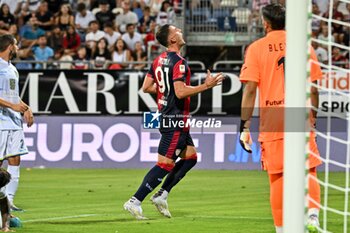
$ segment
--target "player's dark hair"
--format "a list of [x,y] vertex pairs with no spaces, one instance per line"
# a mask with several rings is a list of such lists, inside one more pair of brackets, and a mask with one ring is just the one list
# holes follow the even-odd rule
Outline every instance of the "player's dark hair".
[[13,36],[9,34],[4,34],[6,35],[1,35],[0,38],[0,52],[1,52],[5,51],[8,47],[9,45],[13,45],[15,44],[15,40],[14,36]]
[[10,173],[5,170],[6,169],[0,168],[0,188],[1,188],[7,185],[10,181],[11,177]]
[[280,4],[269,4],[262,8],[262,13],[264,20],[270,23],[272,30],[281,30],[285,29],[285,7]]
[[164,24],[166,25],[161,26],[157,32],[156,34],[156,38],[160,44],[164,46],[165,47],[169,46],[168,45],[168,41],[169,29],[170,25],[168,24]]

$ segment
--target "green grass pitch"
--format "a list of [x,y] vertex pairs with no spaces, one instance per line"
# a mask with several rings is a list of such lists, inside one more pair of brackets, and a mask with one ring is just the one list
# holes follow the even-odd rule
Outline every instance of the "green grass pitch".
[[[269,191],[267,173],[259,171],[225,171],[195,170],[190,172],[172,191],[169,197],[169,208],[174,218],[168,219],[159,214],[149,200],[150,195],[144,200],[143,207],[144,215],[151,219],[146,221],[137,221],[122,209],[123,204],[136,190],[147,170],[107,169],[22,169],[20,184],[15,203],[27,211],[20,213],[14,213],[23,221],[23,228],[16,229],[16,232],[37,233],[45,232],[50,233],[141,233],[154,233],[158,232],[175,233],[214,233],[244,233],[273,233],[274,229],[269,204]],[[328,229],[334,232],[343,232],[343,216],[328,214]],[[344,194],[330,189],[330,194],[328,202],[331,207],[344,209]],[[330,180],[339,185],[344,185],[345,173],[331,173]]]

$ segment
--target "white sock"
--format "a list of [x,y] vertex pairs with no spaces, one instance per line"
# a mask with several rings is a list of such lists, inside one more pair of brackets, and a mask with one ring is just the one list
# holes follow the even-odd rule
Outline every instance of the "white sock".
[[281,226],[275,226],[276,232],[277,233],[283,233],[283,227]]
[[308,216],[314,215],[317,216],[318,219],[319,213],[319,209],[315,208],[310,208],[308,211]]
[[161,196],[166,199],[167,199],[168,195],[168,192],[165,190],[164,189]]
[[141,203],[137,198],[133,196],[130,200],[131,202],[137,205],[141,205]]
[[19,183],[20,171],[20,166],[16,166],[8,165],[7,171],[11,174],[11,179],[9,183],[7,184],[6,189],[6,193],[9,201],[12,206],[14,199],[16,192],[18,188]]

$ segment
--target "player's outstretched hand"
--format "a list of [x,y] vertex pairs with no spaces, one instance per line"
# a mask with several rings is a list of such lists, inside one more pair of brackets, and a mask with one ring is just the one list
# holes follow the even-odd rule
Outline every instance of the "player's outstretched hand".
[[11,109],[17,112],[24,113],[26,110],[27,112],[28,106],[22,102],[21,102],[17,104],[12,104]]
[[208,89],[211,88],[215,87],[216,86],[221,84],[225,77],[223,73],[219,73],[214,76],[212,76],[210,71],[208,70],[207,69],[207,74],[206,78],[205,83]]
[[242,119],[240,129],[240,136],[239,141],[240,139],[240,144],[245,151],[249,153],[252,153],[251,144],[252,146],[252,140],[249,128],[250,124],[250,121],[243,121]]
[[31,127],[33,125],[34,121],[34,117],[32,112],[30,108],[28,108],[27,111],[25,111],[23,116],[25,121],[26,122],[28,127]]

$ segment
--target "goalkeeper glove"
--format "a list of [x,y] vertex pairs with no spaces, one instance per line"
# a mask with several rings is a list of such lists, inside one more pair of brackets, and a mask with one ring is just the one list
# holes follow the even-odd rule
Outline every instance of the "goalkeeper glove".
[[240,131],[240,144],[244,150],[248,152],[248,153],[252,153],[251,144],[252,146],[252,140],[249,128],[250,124],[250,122],[249,120],[245,121],[246,120],[241,120]]

